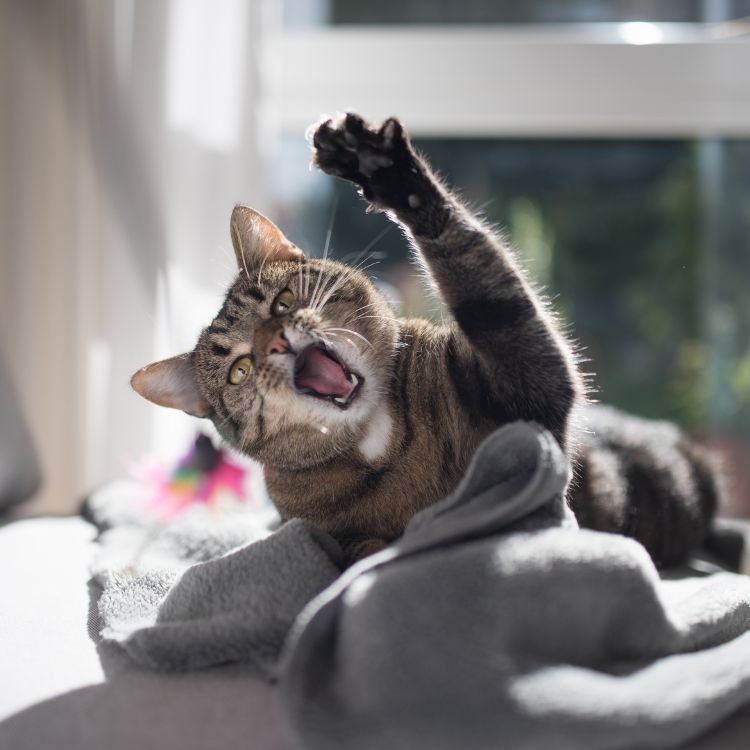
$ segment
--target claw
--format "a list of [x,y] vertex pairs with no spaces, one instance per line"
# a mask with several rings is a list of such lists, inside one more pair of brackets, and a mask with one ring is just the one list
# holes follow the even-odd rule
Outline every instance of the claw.
[[353,113],[346,113],[344,124],[346,130],[353,134],[360,134],[365,128],[365,124],[363,118]]
[[317,148],[327,150],[333,150],[335,147],[332,141],[333,131],[332,126],[332,120],[329,118],[321,122],[312,126],[308,129],[308,133],[312,131],[312,143]]
[[393,144],[394,140],[402,136],[403,130],[399,121],[394,118],[388,118],[382,126],[380,131],[385,141],[385,145],[390,148]]
[[325,124],[331,121],[327,120],[325,121],[321,120],[310,124],[306,130],[304,136],[308,143],[313,143],[316,136],[318,130]]

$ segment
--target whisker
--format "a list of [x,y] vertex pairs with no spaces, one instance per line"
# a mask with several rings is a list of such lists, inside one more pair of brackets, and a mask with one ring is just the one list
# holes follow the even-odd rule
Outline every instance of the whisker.
[[368,257],[362,260],[359,264],[350,267],[352,271],[357,272],[363,273],[370,268],[378,264],[382,261],[378,258],[368,265],[363,265],[369,261],[372,258]]
[[[331,286],[326,289],[325,284],[319,291],[317,283],[313,293],[313,297],[310,304],[311,309],[320,312],[333,294],[351,278],[356,272],[364,273],[381,261],[377,260],[364,266],[371,258],[366,256],[359,264],[348,267],[347,272],[336,278],[334,276]],[[381,231],[381,235],[385,234]],[[361,257],[362,253],[361,254],[357,257]]]
[[380,315],[361,315],[352,319],[351,322],[354,322],[365,319],[377,319],[382,320],[393,321],[394,317],[390,316]]
[[[342,338],[355,349],[360,352],[360,348],[350,339],[343,334],[335,332],[329,331],[330,335],[335,337]],[[326,343],[330,346],[329,342]]]
[[[320,288],[320,292],[317,296],[313,293],[313,298],[310,304],[311,309],[318,312],[322,307],[321,302],[330,288],[334,287],[339,279],[335,276],[332,276],[327,279]],[[329,284],[330,279],[330,286]]]
[[[384,237],[395,228],[395,224],[390,223],[370,241],[360,253],[356,257],[350,265],[356,265],[356,263]],[[345,258],[344,262],[348,262]]]
[[325,275],[322,269],[318,273],[318,277],[311,297],[309,305],[312,310],[316,309],[317,299],[317,295],[320,285],[321,281]]
[[365,275],[365,272],[376,265],[380,264],[381,260],[376,260],[366,265],[352,268],[353,272],[358,272],[361,274]]
[[335,198],[334,203],[332,208],[332,212],[327,231],[325,244],[322,258],[324,261],[327,257],[331,239],[334,222],[337,211],[339,199],[338,193]]
[[323,308],[333,294],[358,272],[363,273],[373,266],[377,265],[380,261],[375,261],[362,268],[350,268],[346,273],[342,274],[339,278],[335,278],[333,286],[326,291],[321,291],[320,298],[315,304],[315,308],[319,311]]
[[308,297],[309,293],[310,277],[310,271],[311,265],[309,260],[306,265],[306,269],[305,292],[305,297]]
[[316,303],[315,308],[318,311],[322,310],[325,305],[333,294],[347,281],[353,276],[353,270],[348,270],[337,277],[332,277],[332,284],[326,289],[321,291],[319,299]]
[[[316,332],[316,336],[322,340],[328,347],[332,347],[332,345],[330,341],[326,335],[321,332],[317,331],[319,332]],[[339,335],[337,334],[332,334],[335,335]]]
[[348,333],[357,337],[364,341],[367,345],[373,348],[371,342],[365,337],[361,334],[357,332],[350,329],[344,328],[340,328],[330,327],[325,329],[326,333],[333,332],[341,332]]
[[[325,243],[322,258],[323,262],[327,259],[332,235],[333,227],[338,205],[339,196],[336,195],[333,206],[330,220],[326,235]],[[316,297],[322,276],[322,272],[318,277],[312,297],[314,301]]]
[[367,308],[375,305],[382,304],[380,300],[375,301],[362,306],[356,309],[355,312],[358,312]]
[[325,273],[324,269],[318,269],[318,276],[312,294],[310,298],[310,307],[314,308],[316,304],[317,296],[321,281],[324,277]]

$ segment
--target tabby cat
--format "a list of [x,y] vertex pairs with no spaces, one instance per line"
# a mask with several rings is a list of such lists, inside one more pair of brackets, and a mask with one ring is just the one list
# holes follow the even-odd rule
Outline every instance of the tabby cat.
[[150,401],[212,419],[224,439],[263,464],[269,493],[283,518],[302,517],[337,537],[352,560],[374,552],[399,536],[414,513],[449,493],[456,486],[479,442],[501,424],[527,419],[546,427],[577,465],[569,500],[583,526],[629,534],[642,542],[659,564],[681,560],[702,539],[714,511],[718,490],[710,462],[671,425],[649,424],[602,409],[590,413],[594,428],[574,438],[572,416],[585,401],[585,388],[571,347],[542,300],[529,285],[510,248],[444,188],[412,146],[400,122],[392,117],[376,129],[354,114],[349,115],[320,123],[312,133],[314,162],[326,173],[354,183],[367,201],[402,227],[453,315],[454,322],[440,327],[422,320],[400,320],[362,272],[332,260],[305,257],[270,220],[248,207],[237,206],[231,217],[231,234],[239,270],[217,317],[202,333],[194,351],[144,367],[132,379],[133,388]]

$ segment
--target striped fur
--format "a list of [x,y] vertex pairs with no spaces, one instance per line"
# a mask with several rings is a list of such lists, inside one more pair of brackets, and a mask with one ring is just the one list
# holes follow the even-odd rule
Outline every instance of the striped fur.
[[690,440],[674,424],[638,418],[608,407],[587,406],[584,419],[589,429],[582,433],[577,460],[578,474],[569,493],[570,503],[581,525],[599,530],[621,533],[636,539],[646,547],[656,563],[663,566],[681,562],[702,543],[718,505],[723,491],[714,458]]
[[[456,486],[479,442],[498,426],[521,418],[547,427],[575,462],[574,412],[585,399],[583,381],[570,345],[558,329],[542,299],[531,289],[509,248],[441,185],[422,158],[415,153],[400,123],[392,118],[375,130],[354,114],[336,122],[324,121],[313,132],[314,160],[323,171],[355,183],[364,197],[402,227],[455,318],[452,324],[440,327],[421,320],[398,320],[362,272],[326,259],[305,259],[268,220],[249,209],[236,208],[231,229],[240,272],[215,320],[202,334],[194,351],[178,362],[194,367],[194,378],[182,377],[181,382],[195,382],[199,392],[164,397],[168,361],[139,372],[132,382],[147,398],[179,408],[199,402],[226,439],[264,465],[269,492],[284,518],[303,517],[338,537],[353,559],[376,550],[398,536],[415,512],[446,495]],[[643,542],[658,562],[671,562],[684,556],[702,538],[717,496],[713,474],[688,442],[669,426],[662,426],[661,452],[633,422],[602,412],[596,440],[584,431],[577,480],[572,487],[571,504],[584,526],[630,534]],[[364,380],[356,398],[345,410],[295,389],[295,355],[274,352],[270,344],[281,332],[295,353],[312,344],[325,346]],[[251,359],[253,375],[239,387],[228,382],[229,368],[242,356]],[[272,316],[273,301],[282,290],[291,290],[295,302],[282,317]]]

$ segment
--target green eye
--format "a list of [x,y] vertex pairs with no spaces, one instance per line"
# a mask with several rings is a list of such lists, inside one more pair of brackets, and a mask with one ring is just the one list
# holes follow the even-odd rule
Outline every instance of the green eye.
[[238,385],[244,382],[250,374],[252,369],[252,363],[249,357],[242,357],[233,364],[230,370],[228,379],[230,384]]
[[275,298],[271,306],[271,312],[274,317],[279,317],[285,315],[291,307],[294,301],[294,294],[290,289],[285,289]]

